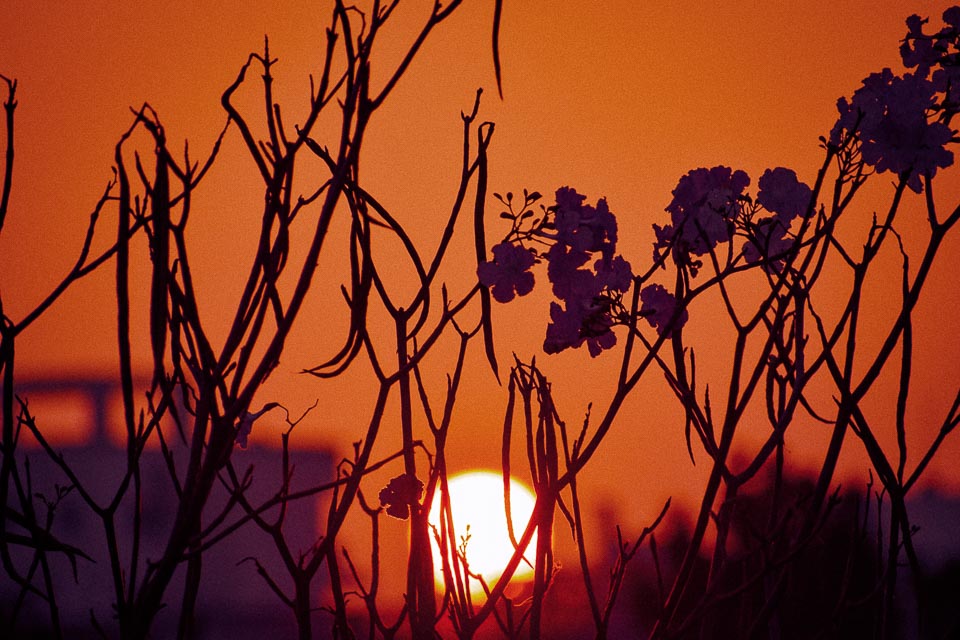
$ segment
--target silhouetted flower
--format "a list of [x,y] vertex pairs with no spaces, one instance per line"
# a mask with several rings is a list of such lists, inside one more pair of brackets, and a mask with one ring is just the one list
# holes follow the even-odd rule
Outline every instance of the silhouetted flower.
[[614,347],[618,339],[611,329],[613,322],[610,312],[610,299],[598,296],[590,300],[584,299],[575,299],[567,300],[564,307],[555,302],[551,303],[550,311],[551,321],[548,325],[543,348],[546,353],[551,354],[560,352],[568,348],[578,348],[586,343],[591,356],[596,358],[603,350]]
[[[599,332],[595,335],[587,335],[585,339],[588,349],[589,354],[593,357],[597,357],[603,350],[613,348],[617,342],[617,335],[607,327],[606,330]],[[609,321],[609,315],[602,315],[597,318],[602,321]]]
[[508,242],[503,242],[493,247],[493,260],[479,264],[477,271],[478,277],[481,283],[490,288],[492,295],[498,302],[505,303],[510,301],[517,295],[525,295],[533,289],[534,283],[534,275],[529,270],[535,262],[535,257],[530,251],[518,245],[514,245]]
[[892,81],[893,73],[888,67],[877,73],[872,73],[862,81],[862,86],[855,91],[851,102],[845,97],[838,98],[837,105],[839,117],[830,133],[830,142],[835,145],[839,145],[843,140],[845,134],[860,129],[874,127],[883,114],[884,89]]
[[[941,71],[956,66],[956,56],[949,53],[951,45],[957,50],[957,41],[960,36],[960,7],[955,6],[943,11],[942,18],[946,25],[939,32],[928,34],[924,33],[924,27],[930,21],[915,14],[908,17],[906,21],[908,32],[901,43],[900,52],[904,66],[908,68],[916,68],[916,75],[926,79],[931,68],[939,66]],[[945,87],[937,86],[938,91],[943,91]]]
[[[784,259],[782,255],[794,245],[794,239],[789,236],[787,226],[775,216],[760,220],[752,226],[752,232],[750,238],[743,248],[743,255],[747,262],[752,264],[762,260],[766,261],[762,268],[769,273],[778,273],[782,271],[784,266]],[[770,259],[775,256],[782,256],[775,259]]]
[[922,189],[921,176],[935,174],[937,169],[951,166],[954,154],[944,148],[954,134],[948,126],[940,122],[928,120],[928,111],[934,104],[934,87],[931,82],[914,74],[895,77],[889,68],[866,77],[863,86],[855,92],[851,101],[841,98],[837,105],[840,116],[831,133],[831,143],[840,145],[844,132],[858,130],[862,142],[861,153],[865,163],[876,168],[878,172],[891,171],[898,175],[908,174],[908,186],[918,194]]
[[942,16],[945,23],[956,29],[960,29],[960,6],[954,6],[945,10]]
[[589,271],[581,268],[589,259],[589,254],[585,251],[572,249],[564,243],[558,242],[550,248],[546,255],[548,263],[547,270],[548,279],[552,282],[554,295],[561,299],[572,297],[594,296],[596,292],[594,284],[594,275]]
[[656,262],[665,256],[665,253],[672,245],[674,234],[674,228],[670,224],[662,226],[655,224],[653,226],[655,237],[653,256],[653,261]]
[[900,48],[900,52],[903,63],[906,68],[917,68],[916,74],[920,77],[926,78],[931,67],[937,63],[943,52],[934,47],[933,38],[923,33],[923,26],[929,21],[915,14],[908,17],[906,23],[909,32],[902,42]]
[[[677,299],[660,284],[650,284],[642,289],[640,293],[641,305],[639,315],[645,317],[651,326],[655,328],[658,334],[663,334],[676,313]],[[684,308],[672,328],[681,329],[689,318],[687,312]]]
[[574,251],[603,252],[606,257],[611,257],[617,241],[617,225],[615,216],[610,212],[605,199],[598,200],[596,207],[583,204],[585,197],[569,187],[560,187],[556,193],[556,209],[554,223],[557,233],[557,240],[567,245]]
[[423,488],[423,483],[415,476],[411,474],[403,474],[390,480],[387,486],[379,492],[379,500],[382,506],[386,507],[387,514],[400,519],[406,519],[410,516],[411,508],[419,503]]
[[[949,118],[958,112],[960,100],[960,7],[955,6],[945,10],[942,16],[946,25],[937,32],[929,34],[924,33],[924,26],[930,21],[917,15],[911,15],[906,21],[908,32],[901,44],[900,51],[904,66],[908,68],[916,68],[915,74],[919,77],[925,79],[929,76],[935,91],[946,95],[939,104],[941,117]],[[930,69],[935,69],[931,76]]]
[[595,357],[604,349],[610,348],[616,344],[616,337],[610,329],[614,324],[611,308],[618,296],[629,289],[633,278],[630,264],[619,255],[611,259],[601,258],[594,263],[594,271],[577,268],[587,256],[586,252],[569,251],[566,246],[558,243],[548,253],[548,274],[553,284],[554,294],[565,303],[563,307],[556,303],[551,303],[551,321],[548,325],[544,347],[545,353],[556,353],[570,347],[577,348],[586,343],[591,355]]
[[707,253],[719,243],[729,240],[743,190],[749,185],[750,180],[746,172],[733,170],[724,166],[717,166],[710,169],[698,168],[681,177],[673,192],[673,199],[665,210],[671,213],[672,226],[655,227],[659,246],[673,242],[676,251],[700,256]]
[[604,259],[597,260],[594,267],[598,282],[602,288],[612,292],[622,293],[628,291],[633,279],[633,275],[630,263],[626,261],[623,257],[619,255],[610,260]]
[[810,203],[812,192],[811,188],[798,180],[796,173],[790,169],[782,167],[767,169],[758,181],[759,191],[757,195],[757,202],[769,211],[776,214],[786,227],[796,217],[807,213]]
[[[612,308],[619,305],[620,295],[629,288],[633,278],[630,264],[620,256],[614,255],[617,239],[617,223],[605,200],[600,198],[595,207],[583,204],[585,197],[569,187],[562,187],[556,191],[556,206],[552,208],[554,214],[553,227],[556,231],[553,245],[545,255],[548,262],[547,275],[553,286],[553,294],[564,303],[551,303],[550,317],[543,348],[546,353],[557,353],[568,348],[577,348],[586,343],[591,356],[596,357],[603,350],[616,345],[616,335],[610,330],[615,323]],[[587,266],[595,253],[600,253],[600,258]]]
[[569,347],[578,347],[582,342],[580,331],[583,319],[582,314],[572,313],[554,301],[550,303],[550,316],[551,320],[548,324],[543,348],[546,353],[550,354],[557,353]]
[[[535,221],[529,229],[517,227],[517,216],[505,215],[515,222],[510,236],[549,246],[538,254],[547,261],[547,273],[554,295],[564,304],[552,303],[544,348],[547,353],[556,353],[570,347],[576,348],[586,343],[593,357],[616,343],[616,337],[610,329],[617,322],[615,311],[622,314],[622,294],[628,290],[633,280],[630,264],[615,253],[617,238],[617,222],[605,199],[598,199],[596,206],[584,204],[586,197],[569,187],[561,187],[555,192],[556,204],[545,210],[546,215],[542,222]],[[510,242],[503,242],[493,248],[494,259],[478,266],[479,281],[489,288],[498,301],[507,302],[530,291],[535,283],[529,268],[536,262],[536,255]],[[525,203],[529,204],[530,198],[525,192]],[[509,193],[505,202],[509,203],[512,197]]]

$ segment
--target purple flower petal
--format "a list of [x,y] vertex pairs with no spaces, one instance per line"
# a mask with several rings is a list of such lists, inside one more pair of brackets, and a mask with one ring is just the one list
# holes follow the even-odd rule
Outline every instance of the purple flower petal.
[[789,168],[780,167],[766,170],[758,181],[759,191],[757,197],[757,202],[769,211],[778,214],[778,218],[787,226],[795,217],[806,214],[809,208],[812,192],[811,188],[804,183],[799,181],[795,172]]
[[[643,288],[640,293],[641,304],[640,315],[645,317],[651,326],[655,328],[658,334],[662,334],[667,328],[676,313],[677,299],[660,284],[652,284]],[[682,329],[688,318],[688,312],[684,309],[674,324],[673,329]]]
[[525,295],[534,289],[534,274],[529,271],[535,262],[533,254],[528,250],[520,246],[504,242],[493,247],[492,251],[494,260],[478,264],[477,273],[479,281],[490,289],[492,295],[498,302],[505,303],[510,301],[517,295]]

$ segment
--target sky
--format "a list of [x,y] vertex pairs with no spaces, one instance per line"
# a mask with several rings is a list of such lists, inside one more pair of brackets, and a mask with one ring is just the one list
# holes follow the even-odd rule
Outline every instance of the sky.
[[[604,196],[619,220],[622,253],[637,266],[649,264],[653,224],[666,222],[665,208],[678,178],[691,169],[722,164],[747,171],[755,182],[767,167],[788,166],[811,183],[822,158],[817,138],[828,133],[836,117],[836,98],[852,94],[866,75],[887,65],[899,70],[898,46],[911,10],[938,19],[947,2],[833,1],[724,3],[548,0],[505,1],[500,38],[504,99],[497,98],[490,52],[491,0],[470,1],[432,37],[370,129],[363,166],[369,188],[407,224],[419,246],[433,247],[457,186],[461,116],[482,86],[481,118],[496,123],[490,159],[490,191],[538,190],[548,195],[566,184],[587,195],[588,203]],[[133,119],[130,110],[147,101],[158,112],[175,149],[186,139],[197,159],[209,150],[225,119],[218,99],[250,52],[260,49],[267,33],[276,65],[276,96],[291,123],[304,112],[309,80],[321,58],[326,2],[141,2],[102,0],[79,3],[9,0],[0,4],[0,73],[18,79],[17,152],[10,212],[0,239],[0,284],[5,313],[16,320],[37,304],[74,262],[93,205],[110,179],[114,144]],[[584,474],[580,490],[634,531],[653,520],[668,495],[691,501],[700,492],[707,468],[703,454],[694,468],[687,457],[679,417],[662,381],[651,378],[628,402],[599,455]],[[323,262],[324,278],[260,401],[281,399],[296,416],[319,399],[319,405],[296,433],[304,445],[327,447],[341,458],[361,433],[373,399],[367,370],[324,384],[297,373],[320,362],[337,347],[345,328],[337,311],[337,254]],[[205,316],[213,333],[225,330],[225,314],[243,284],[244,247],[252,246],[262,194],[237,137],[232,133],[207,184],[198,195],[190,239]],[[24,377],[56,371],[79,375],[110,373],[116,365],[112,272],[108,269],[76,285],[18,343],[18,369]],[[611,396],[617,360],[572,352],[546,357],[541,350],[549,300],[542,271],[534,295],[495,310],[500,361],[536,355],[570,424],[579,424],[590,401],[599,409]],[[960,308],[960,288],[952,271],[960,245],[949,241],[921,305],[918,326],[916,397],[910,408],[912,451],[930,440],[960,377],[949,309]],[[497,467],[505,393],[485,369],[478,344],[473,350],[448,454],[455,468]],[[829,435],[823,425],[801,424],[786,440],[798,471],[813,471]],[[729,337],[704,308],[698,318],[691,309],[690,341],[705,355],[729,351]],[[430,2],[412,2],[399,12],[397,28],[385,35],[383,69],[394,61]],[[859,443],[850,438],[840,477],[862,487],[867,473]],[[908,248],[923,235],[922,202],[906,201],[904,231]],[[890,192],[889,180],[879,179],[858,214],[862,225]],[[884,327],[885,297],[897,291],[881,277],[867,308]],[[960,491],[960,476],[943,462],[930,469],[931,483]],[[448,358],[426,372],[438,395],[453,362]],[[467,283],[473,271],[453,269],[447,276],[452,286]],[[722,361],[706,358],[704,367],[722,384]],[[941,450],[940,461],[958,459],[956,438]],[[100,243],[107,243],[115,219],[106,213]],[[506,232],[489,216],[487,238]],[[255,109],[257,93],[250,89],[240,100]],[[385,455],[400,442],[388,436],[379,452]],[[470,238],[454,246],[470,261]],[[149,363],[144,332],[139,363]],[[149,269],[143,261],[134,273],[145,279]],[[133,316],[145,327],[143,306]]]

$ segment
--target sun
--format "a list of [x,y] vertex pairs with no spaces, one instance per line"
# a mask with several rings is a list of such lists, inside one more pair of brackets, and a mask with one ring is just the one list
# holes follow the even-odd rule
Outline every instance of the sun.
[[[452,519],[458,544],[469,532],[469,538],[466,543],[466,556],[471,572],[480,574],[491,589],[514,553],[514,548],[509,537],[504,505],[503,478],[501,474],[488,471],[473,471],[451,476],[448,480]],[[519,539],[533,511],[535,500],[533,493],[524,485],[511,477],[510,485],[511,511],[514,533]],[[436,582],[443,584],[442,561],[438,546],[435,539],[432,545]],[[438,532],[440,519],[440,497],[439,492],[434,499],[428,521]],[[520,562],[513,579],[529,579],[534,571],[528,563]],[[525,556],[532,558],[532,551],[537,543],[535,533]],[[474,580],[472,590],[479,591],[481,586]]]

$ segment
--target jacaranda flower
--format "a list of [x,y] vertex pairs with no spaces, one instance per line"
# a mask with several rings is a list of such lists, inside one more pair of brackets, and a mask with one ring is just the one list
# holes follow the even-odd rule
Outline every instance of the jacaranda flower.
[[534,276],[530,269],[535,262],[535,257],[530,251],[520,246],[505,241],[493,247],[493,261],[484,262],[479,265],[477,269],[478,278],[483,285],[489,287],[492,295],[498,302],[505,303],[513,299],[516,295],[523,296],[532,291],[534,284]]
[[566,300],[563,307],[552,301],[550,310],[551,321],[548,325],[543,348],[547,354],[557,353],[568,348],[578,348],[586,343],[591,356],[596,357],[605,349],[612,348],[618,340],[611,329],[613,324],[609,307],[609,298],[597,297],[591,300],[583,299]]
[[672,225],[655,229],[658,237],[658,245],[662,241],[673,242],[676,251],[701,256],[707,253],[719,243],[730,240],[734,220],[737,214],[741,195],[750,182],[748,175],[740,170],[734,171],[726,166],[717,166],[710,169],[698,168],[682,176],[673,192],[673,199],[665,210],[671,213]]
[[[640,293],[641,305],[639,315],[646,318],[650,325],[655,328],[658,334],[663,334],[676,314],[677,304],[677,299],[660,284],[650,284],[642,289]],[[672,328],[679,329],[683,327],[689,317],[685,308],[676,320]]]
[[790,169],[782,167],[766,170],[758,182],[759,191],[757,195],[757,202],[770,212],[775,213],[787,228],[794,218],[812,211],[810,204],[812,193],[811,188],[798,180],[796,173]]
[[831,133],[831,143],[839,145],[843,138],[843,132],[858,131],[862,144],[861,153],[865,163],[880,172],[889,171],[899,175],[907,174],[909,187],[918,194],[922,189],[921,176],[934,176],[938,168],[945,168],[953,164],[953,153],[944,148],[954,134],[945,123],[928,119],[928,112],[934,105],[934,84],[914,73],[896,77],[888,68],[867,77],[849,102],[842,97],[837,105],[840,116]]
[[601,198],[595,207],[583,204],[585,197],[569,187],[560,187],[556,193],[556,206],[554,223],[557,233],[557,240],[568,246],[574,251],[603,252],[606,258],[612,257],[617,240],[617,224],[615,216],[610,212],[605,199]]
[[378,496],[381,506],[386,507],[387,514],[395,518],[404,519],[409,518],[412,507],[418,504],[423,490],[423,483],[416,476],[409,474],[403,474],[390,480],[387,486],[380,491]]

